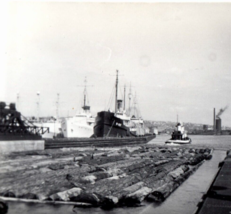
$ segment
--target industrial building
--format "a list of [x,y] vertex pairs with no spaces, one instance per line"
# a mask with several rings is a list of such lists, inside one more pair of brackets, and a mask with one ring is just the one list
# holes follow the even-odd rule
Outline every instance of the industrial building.
[[229,107],[227,105],[225,108],[221,109],[220,110],[216,116],[216,110],[214,107],[213,119],[214,135],[218,135],[222,134],[222,121],[220,117],[223,112]]

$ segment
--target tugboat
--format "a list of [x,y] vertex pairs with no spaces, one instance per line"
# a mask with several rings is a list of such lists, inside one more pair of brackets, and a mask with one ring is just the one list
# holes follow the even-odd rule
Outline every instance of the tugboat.
[[186,130],[185,132],[183,124],[184,123],[178,122],[176,126],[177,130],[174,130],[172,134],[171,139],[168,140],[164,143],[167,144],[189,144],[191,143],[191,139],[187,136]]

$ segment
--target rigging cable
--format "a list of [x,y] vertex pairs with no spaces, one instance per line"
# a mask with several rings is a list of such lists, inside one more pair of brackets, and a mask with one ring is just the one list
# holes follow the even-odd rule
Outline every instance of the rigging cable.
[[106,109],[110,109],[111,105],[112,105],[112,101],[114,96],[114,90],[115,90],[113,86],[112,90],[109,101],[106,107],[108,108]]

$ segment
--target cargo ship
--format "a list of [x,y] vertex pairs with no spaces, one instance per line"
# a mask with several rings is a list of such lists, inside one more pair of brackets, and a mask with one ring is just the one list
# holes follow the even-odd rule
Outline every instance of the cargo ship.
[[124,137],[135,136],[135,134],[133,134],[130,131],[129,127],[125,126],[124,123],[125,120],[122,119],[113,113],[108,111],[102,111],[98,113],[96,119],[96,124],[94,127],[94,137]]
[[51,149],[69,147],[84,147],[88,146],[99,147],[106,147],[119,146],[134,145],[145,144],[154,139],[157,136],[154,134],[149,134],[144,131],[143,119],[134,117],[134,115],[130,116],[126,114],[125,108],[122,108],[122,100],[117,98],[118,80],[118,72],[117,70],[115,89],[115,110],[113,113],[111,110],[98,112],[95,119],[95,123],[92,136],[90,138],[84,137],[80,137],[74,138],[68,137],[52,139],[46,139],[45,144],[45,149]]
[[139,118],[137,118],[133,115],[132,117],[126,115],[125,106],[123,110],[122,105],[122,100],[117,98],[118,92],[118,69],[116,75],[115,94],[115,108],[114,112],[108,111],[102,111],[98,113],[96,119],[96,123],[94,127],[94,137],[135,137],[144,136],[145,132],[143,124],[143,120]]

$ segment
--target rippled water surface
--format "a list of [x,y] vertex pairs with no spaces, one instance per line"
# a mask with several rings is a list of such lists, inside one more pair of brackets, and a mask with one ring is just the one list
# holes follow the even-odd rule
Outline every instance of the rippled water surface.
[[[226,154],[226,150],[231,149],[231,136],[202,136],[195,135],[191,136],[192,141],[192,146],[198,146],[213,147],[215,150],[213,154],[213,158],[211,160],[207,161],[179,187],[162,203],[159,204],[155,203],[147,204],[143,207],[131,208],[119,208],[108,211],[101,210],[100,208],[79,208],[73,209],[73,205],[56,205],[24,203],[20,203],[12,202],[8,203],[9,207],[9,214],[31,213],[32,214],[72,214],[76,213],[81,214],[90,213],[94,213],[98,214],[102,213],[113,214],[156,214],[193,214],[197,207],[197,205],[203,195],[209,187],[213,179],[217,172],[219,162],[225,158]],[[164,136],[156,136],[158,137],[149,143],[163,146],[165,141],[171,137],[164,134]]]

